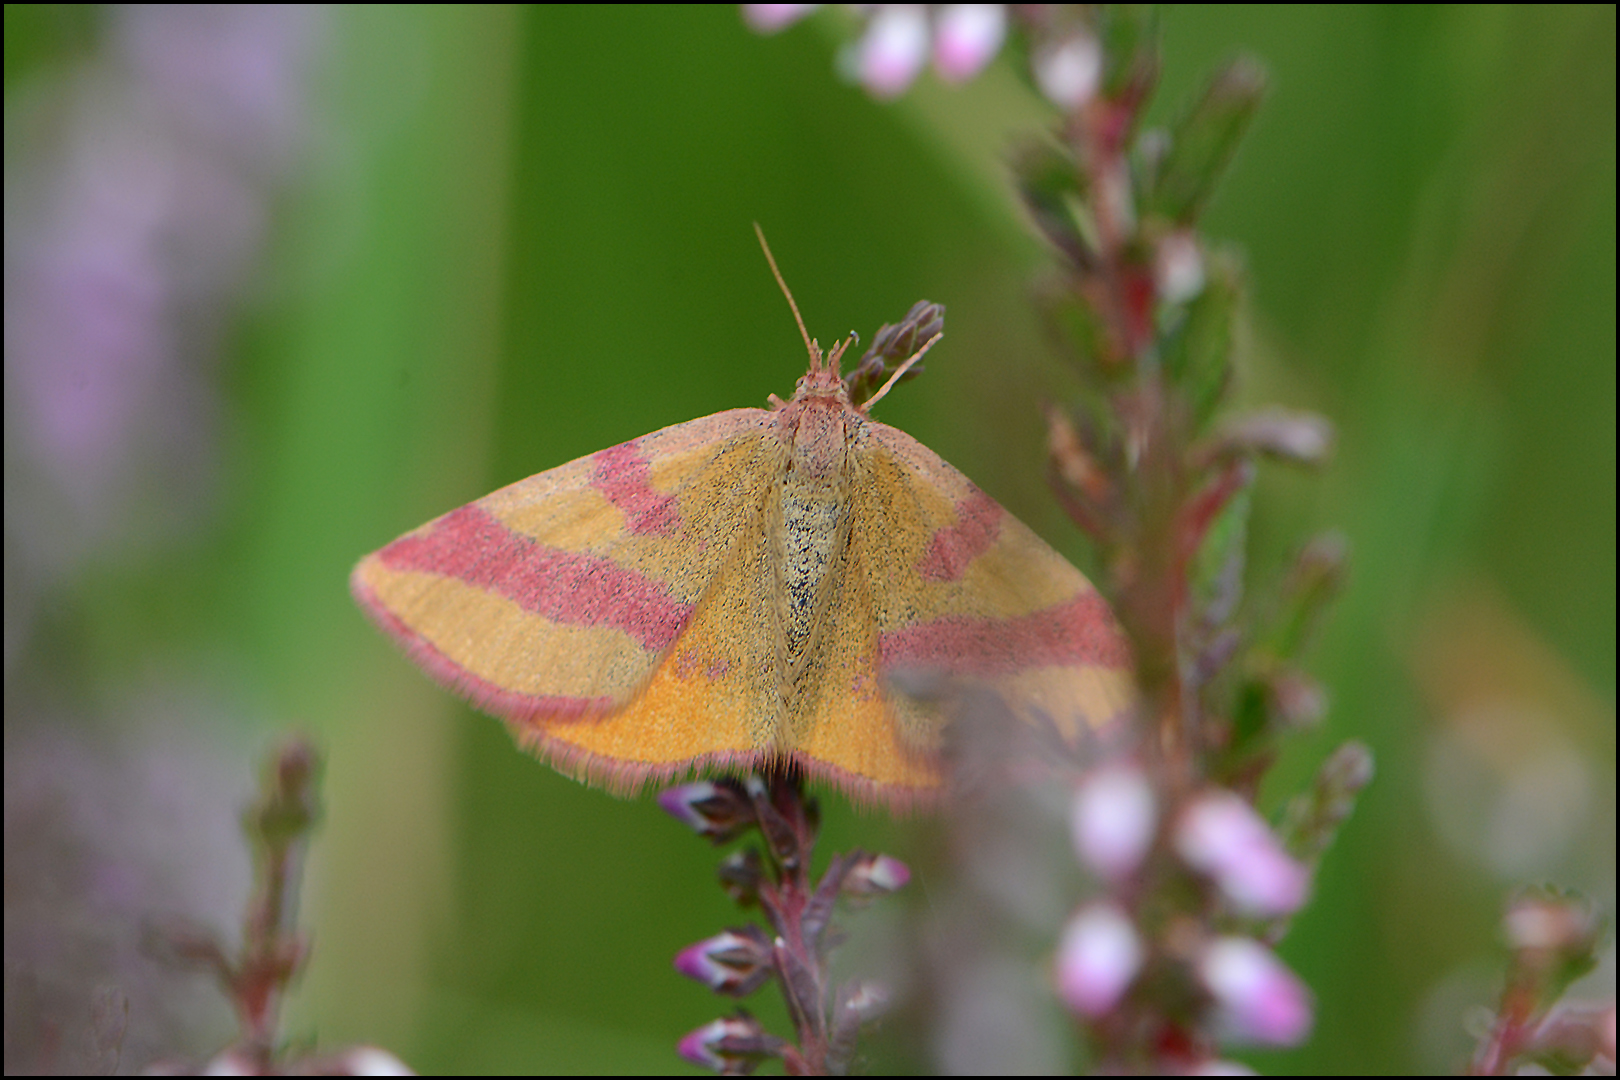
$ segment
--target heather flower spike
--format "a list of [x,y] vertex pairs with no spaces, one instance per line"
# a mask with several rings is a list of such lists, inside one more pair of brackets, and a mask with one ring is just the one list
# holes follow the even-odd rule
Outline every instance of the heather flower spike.
[[1615,1006],[1612,996],[1605,1003],[1561,1001],[1572,985],[1599,965],[1599,948],[1610,932],[1591,901],[1571,891],[1541,888],[1525,890],[1510,901],[1501,928],[1511,954],[1497,1012],[1475,1051],[1469,1070],[1473,1075],[1515,1075],[1530,1066],[1559,1075],[1613,1072],[1615,1059]]
[[[943,332],[944,306],[927,301],[918,301],[898,324],[883,324],[860,361],[844,380],[852,401],[861,402],[871,397],[890,377],[891,365],[898,367]],[[923,373],[924,367],[919,363],[914,363],[898,377],[902,383]]]
[[909,880],[908,867],[891,857],[858,852],[834,856],[818,882],[809,872],[820,816],[795,773],[775,771],[745,779],[683,785],[659,796],[663,807],[703,836],[732,838],[758,827],[764,844],[729,854],[719,865],[720,884],[743,909],[757,904],[771,928],[748,926],[728,930],[683,949],[674,960],[676,970],[721,994],[743,998],[774,976],[784,994],[797,1037],[795,1043],[769,1035],[746,1013],[713,1022],[683,1038],[678,1051],[687,1059],[728,1074],[750,1072],[764,1057],[783,1056],[790,1073],[841,1071],[850,1061],[859,1024],[879,1014],[888,997],[882,987],[867,982],[847,985],[834,995],[828,965],[830,949],[839,936],[828,931],[840,895],[865,901],[895,891]]
[[[1315,415],[1274,408],[1223,419],[1243,341],[1243,263],[1202,235],[1198,223],[1260,104],[1265,80],[1257,65],[1241,59],[1221,70],[1168,128],[1144,129],[1160,66],[1156,8],[1145,5],[875,5],[854,9],[863,27],[839,60],[875,97],[894,97],[912,82],[930,54],[941,79],[964,80],[990,62],[1005,36],[1020,35],[1030,82],[1057,113],[1043,137],[1020,139],[1011,163],[1016,191],[1053,260],[1036,294],[1050,338],[1078,375],[1077,402],[1046,409],[1050,481],[1061,506],[1097,546],[1106,595],[1128,642],[1136,694],[1119,728],[1097,728],[1088,749],[1100,752],[1066,781],[1069,841],[1101,894],[1078,905],[1053,950],[1054,988],[1088,1038],[1095,1071],[1189,1073],[1235,1069],[1216,1055],[1220,1039],[1280,1046],[1304,1039],[1313,1019],[1309,993],[1259,939],[1233,935],[1234,924],[1274,942],[1307,896],[1314,864],[1372,774],[1371,757],[1356,744],[1334,754],[1311,789],[1291,802],[1279,836],[1255,810],[1250,800],[1283,735],[1317,723],[1327,709],[1327,693],[1298,666],[1298,658],[1343,575],[1343,545],[1331,539],[1310,545],[1278,599],[1246,595],[1248,525],[1263,457],[1316,467],[1332,453],[1332,427]],[[837,858],[800,909],[801,952],[778,968],[791,1002],[810,1000],[811,966],[837,891],[859,895],[899,879],[877,856]],[[994,793],[1019,803],[1018,813],[961,813],[958,841],[985,849],[964,879],[998,877],[1023,838],[1009,834],[1060,803],[1020,791]],[[897,327],[885,327],[848,383],[859,399],[928,327],[921,304]],[[738,862],[723,871],[727,888],[758,901],[778,928],[783,910],[776,871]],[[956,748],[958,764],[981,772],[1000,746]],[[1024,883],[997,882],[1009,894],[968,909],[978,918],[1005,904]],[[779,864],[785,850],[766,810],[756,810]],[[995,938],[963,918],[953,932]],[[1530,911],[1519,920],[1531,930],[1553,924]],[[970,963],[953,955],[941,962],[949,977]]]
[[[214,931],[178,918],[146,926],[142,949],[159,961],[209,974],[237,1012],[238,1031],[234,1040],[206,1061],[160,1060],[146,1064],[144,1072],[156,1074],[276,1075],[415,1075],[401,1060],[382,1048],[362,1044],[318,1053],[311,1046],[290,1044],[279,1028],[279,1010],[290,986],[306,967],[312,954],[307,937],[296,928],[297,892],[305,850],[322,812],[319,800],[320,754],[307,738],[288,738],[267,764],[258,798],[241,813],[241,824],[252,852],[255,885],[247,904],[240,947],[228,950]],[[128,1004],[119,996],[117,1006],[127,1011]]]

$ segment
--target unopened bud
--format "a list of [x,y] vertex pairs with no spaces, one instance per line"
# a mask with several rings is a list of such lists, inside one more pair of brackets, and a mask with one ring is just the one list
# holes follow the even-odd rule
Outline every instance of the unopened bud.
[[738,931],[728,930],[690,946],[675,956],[674,965],[678,972],[706,985],[716,992],[738,997],[746,996],[761,985],[771,974],[773,951],[763,932],[751,927]]
[[662,791],[658,797],[659,805],[668,813],[701,835],[709,838],[717,844],[736,837],[757,823],[752,801],[732,781],[719,782],[699,781]]
[[910,877],[909,868],[902,862],[889,856],[868,854],[860,857],[847,871],[841,887],[847,895],[855,897],[873,897],[893,893],[906,885]]
[[761,858],[757,850],[751,847],[742,851],[734,852],[723,859],[719,865],[717,875],[721,885],[733,901],[744,907],[758,902],[760,885],[765,875]]
[[693,1031],[679,1041],[678,1048],[679,1055],[695,1064],[724,1073],[748,1072],[764,1058],[780,1056],[785,1043],[779,1038],[768,1035],[756,1020],[744,1013],[718,1019]]

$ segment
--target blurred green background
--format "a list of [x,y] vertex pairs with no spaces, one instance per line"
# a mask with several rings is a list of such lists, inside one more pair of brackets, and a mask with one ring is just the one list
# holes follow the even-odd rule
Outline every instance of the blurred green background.
[[[1048,119],[1004,58],[964,89],[925,76],[900,102],[882,105],[836,77],[837,14],[765,39],[746,30],[735,7],[334,8],[313,25],[297,160],[267,201],[267,230],[212,362],[193,374],[218,397],[211,497],[182,541],[119,543],[38,584],[11,557],[23,506],[7,494],[7,747],[48,723],[121,747],[131,685],[161,680],[210,686],[228,779],[246,797],[261,749],[277,730],[309,729],[328,751],[326,820],[305,894],[316,957],[288,1024],[291,1035],[388,1046],[421,1072],[662,1072],[681,1067],[673,1042],[724,1009],[670,968],[676,950],[734,920],[711,876],[716,855],[642,800],[621,801],[563,779],[515,750],[500,725],[461,706],[415,671],[349,602],[345,576],[359,555],[493,488],[662,426],[791,391],[803,349],[749,228],[760,221],[812,330],[822,341],[898,318],[919,297],[946,304],[948,333],[922,377],[886,399],[880,413],[942,454],[1084,567],[1089,553],[1043,491],[1039,402],[1073,390],[1041,344],[1026,288],[1045,257],[1016,210],[1000,163],[1011,140]],[[1310,532],[1337,526],[1353,543],[1353,573],[1311,665],[1332,694],[1325,727],[1293,745],[1266,789],[1275,807],[1346,737],[1372,744],[1380,775],[1323,867],[1316,897],[1281,951],[1318,994],[1318,1033],[1302,1050],[1246,1058],[1267,1071],[1378,1072],[1445,1069],[1468,1044],[1462,1023],[1499,968],[1495,919],[1514,881],[1545,878],[1586,888],[1612,910],[1614,888],[1615,500],[1615,9],[1605,7],[1169,7],[1157,121],[1163,122],[1225,58],[1249,52],[1272,74],[1271,94],[1206,218],[1207,236],[1243,251],[1251,275],[1252,329],[1239,400],[1321,410],[1339,428],[1337,459],[1322,476],[1261,472],[1253,571],[1263,587]],[[107,10],[5,8],[8,234],[15,172],[37,148],[11,121],[110,51]],[[861,814],[829,795],[827,844],[909,855],[926,825]],[[877,1069],[930,1069],[882,1030],[868,1044]],[[19,453],[7,434],[8,492]]]

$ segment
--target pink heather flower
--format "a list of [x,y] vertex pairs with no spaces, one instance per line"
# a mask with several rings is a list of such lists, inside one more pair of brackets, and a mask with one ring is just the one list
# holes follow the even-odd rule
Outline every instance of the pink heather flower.
[[1245,801],[1230,792],[1213,792],[1200,797],[1184,811],[1175,833],[1175,849],[1189,866],[1209,876],[1236,909],[1253,917],[1273,917],[1294,912],[1304,901],[1309,873],[1283,850],[1265,822]]
[[706,985],[714,991],[735,996],[743,996],[755,990],[771,973],[771,949],[768,943],[750,936],[728,930],[687,947],[675,957],[674,966],[678,972]]
[[934,65],[941,77],[950,82],[964,82],[979,73],[999,51],[1004,39],[1006,27],[1005,8],[999,4],[956,4],[946,6],[939,12],[934,41]]
[[885,855],[865,855],[850,868],[842,884],[845,893],[852,896],[863,897],[885,895],[901,889],[910,879],[910,870],[903,862]]
[[1212,941],[1196,965],[1201,979],[1215,1000],[1217,1026],[1224,1036],[1235,1041],[1275,1046],[1296,1046],[1309,1032],[1313,1019],[1309,991],[1299,979],[1264,946],[1248,938],[1226,937]]
[[1157,819],[1157,810],[1152,789],[1140,769],[1128,764],[1113,764],[1096,769],[1086,775],[1076,790],[1071,810],[1071,834],[1076,853],[1083,862],[1108,880],[1119,880],[1136,869],[1152,842]]
[[1103,57],[1100,45],[1090,34],[1078,34],[1039,52],[1033,62],[1035,81],[1042,92],[1053,104],[1070,111],[1081,107],[1093,97],[1100,83]]
[[874,15],[859,45],[857,73],[862,84],[878,98],[895,98],[908,87],[921,70],[929,51],[929,29],[925,5],[895,4],[881,6]]
[[774,33],[790,26],[816,10],[821,5],[815,4],[743,4],[742,9],[745,20],[751,28],[758,32],[766,34]]
[[1143,959],[1141,943],[1129,918],[1113,904],[1097,903],[1080,910],[1067,924],[1060,940],[1056,962],[1057,993],[1067,1005],[1081,1015],[1094,1018],[1105,1014],[1117,1004],[1139,969]]

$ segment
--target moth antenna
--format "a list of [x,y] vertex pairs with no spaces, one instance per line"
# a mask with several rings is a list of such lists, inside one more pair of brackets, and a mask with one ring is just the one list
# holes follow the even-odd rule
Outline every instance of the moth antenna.
[[789,304],[807,349],[813,367],[820,367],[821,357],[818,345],[810,338],[793,296],[781,274],[759,224],[754,221],[753,226],[775,279]]
[[898,367],[878,391],[861,404],[862,411],[867,411],[888,392],[903,375],[938,341],[942,338],[943,333],[937,333],[904,361]]

